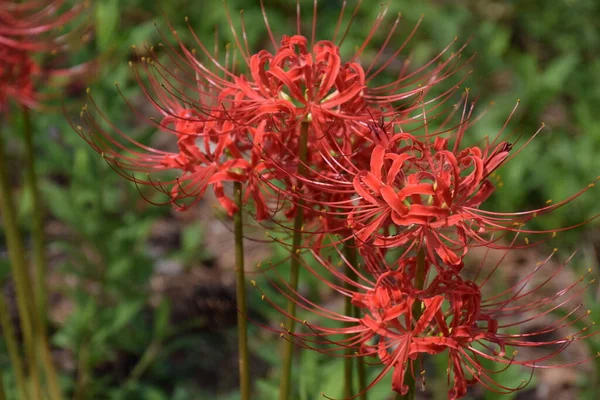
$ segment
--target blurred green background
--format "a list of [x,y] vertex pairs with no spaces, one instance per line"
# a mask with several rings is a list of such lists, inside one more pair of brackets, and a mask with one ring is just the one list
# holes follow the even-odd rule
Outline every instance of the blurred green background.
[[[145,203],[135,188],[112,171],[67,124],[64,114],[35,114],[36,144],[47,216],[46,230],[49,238],[52,341],[64,383],[73,399],[176,399],[237,399],[237,369],[231,242],[229,232],[210,197],[186,214]],[[472,135],[496,134],[519,98],[520,105],[510,125],[527,139],[545,122],[546,128],[523,152],[500,170],[504,185],[485,206],[492,211],[513,211],[540,207],[548,199],[558,201],[582,189],[600,173],[600,11],[600,2],[594,0],[518,1],[469,0],[393,1],[388,2],[387,23],[377,32],[364,56],[365,62],[377,52],[398,12],[402,12],[401,32],[408,34],[423,13],[424,19],[407,52],[418,65],[433,57],[457,36],[461,42],[472,38],[464,54],[478,56],[465,69],[474,71],[466,83],[487,115],[472,129]],[[126,132],[153,141],[151,129],[125,107],[113,84],[117,81],[130,102],[144,109],[144,100],[127,63],[132,59],[131,45],[154,44],[162,40],[153,22],[166,32],[166,19],[178,28],[184,41],[190,39],[184,24],[185,15],[200,38],[212,47],[216,27],[220,47],[232,41],[222,1],[186,1],[96,0],[94,41],[72,58],[85,61],[99,52],[109,54],[95,81],[81,82],[82,87],[91,86],[95,101],[107,116]],[[319,399],[321,391],[334,398],[341,396],[342,360],[329,360],[316,353],[304,352],[299,356],[294,399]],[[521,396],[528,398],[594,398],[600,365],[592,362],[559,377],[539,376]],[[254,324],[251,329],[252,372],[257,400],[277,398],[278,338]],[[578,249],[581,255],[572,267],[597,270],[600,230],[596,222],[561,235],[537,251],[547,255],[556,246],[566,255]],[[535,228],[550,229],[575,224],[600,212],[597,191],[591,191],[567,207],[535,222]],[[238,22],[237,10],[244,9],[248,38],[254,49],[270,46],[257,0],[227,0],[233,19]],[[20,137],[16,134],[8,138],[22,228],[28,229],[32,205],[18,173],[22,161]],[[380,1],[364,1],[343,47],[346,55],[361,43],[380,10]],[[271,27],[278,35],[295,33],[295,1],[265,1]],[[320,1],[318,15],[318,39],[328,39],[336,23],[342,1]],[[260,324],[278,324],[282,318],[260,301],[257,292],[250,292],[250,317]],[[445,365],[432,365],[424,398],[438,398],[445,390]],[[255,262],[284,256],[266,245],[250,245],[250,259]],[[389,379],[373,388],[370,399],[391,399]],[[499,379],[516,386],[527,373],[513,368]],[[600,317],[595,286],[587,293],[586,306]],[[302,14],[307,32],[312,14],[312,1],[302,1]],[[6,351],[0,353],[0,363],[7,383],[12,380]],[[0,267],[6,277],[9,269],[0,229]],[[600,350],[600,337],[581,347],[592,357]],[[83,90],[72,90],[73,103],[80,106],[86,101]],[[471,398],[495,399],[500,396],[474,389]],[[12,291],[8,276],[4,291]]]

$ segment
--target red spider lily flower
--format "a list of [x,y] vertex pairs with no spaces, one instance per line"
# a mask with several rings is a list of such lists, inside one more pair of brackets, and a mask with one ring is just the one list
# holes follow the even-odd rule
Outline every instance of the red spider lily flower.
[[[485,232],[486,224],[485,219],[470,211],[479,207],[493,192],[494,186],[488,178],[509,155],[511,145],[505,142],[499,144],[492,148],[469,147],[459,152],[448,150],[448,140],[438,136],[433,143],[422,142],[407,134],[398,134],[390,140],[390,146],[396,147],[394,151],[388,151],[378,144],[372,152],[369,170],[359,172],[354,178],[352,184],[358,195],[362,198],[360,204],[351,211],[348,222],[359,241],[383,247],[397,247],[413,241],[426,242],[430,258],[435,259],[433,252],[437,253],[443,264],[456,266],[460,264],[470,238],[483,242],[479,234]],[[391,222],[395,229],[394,235],[379,233],[382,227]]]
[[[359,58],[384,20],[388,8],[383,6],[364,42],[348,60],[341,60],[340,49],[347,34],[339,35],[346,4],[343,5],[335,31],[331,40],[322,40],[315,43],[317,1],[314,2],[312,27],[310,40],[302,34],[299,3],[297,6],[297,26],[295,35],[282,37],[279,43],[270,28],[264,4],[261,0],[261,7],[269,37],[276,52],[270,53],[266,49],[251,55],[247,42],[241,43],[230,18],[229,22],[239,51],[246,62],[249,74],[235,77],[223,95],[240,107],[234,107],[233,119],[253,123],[264,118],[278,122],[277,128],[282,130],[302,122],[310,123],[311,144],[318,147],[319,139],[330,136],[332,131],[339,133],[339,126],[345,126],[344,134],[365,134],[366,122],[374,117],[394,117],[400,104],[406,110],[410,99],[419,96],[450,76],[462,64],[458,63],[460,50],[443,61],[442,56],[449,50],[451,44],[426,65],[406,75],[402,71],[398,79],[382,86],[373,86],[372,81],[397,59],[418,28],[418,23],[411,33],[382,65],[377,69],[377,63],[388,47],[400,21],[400,15],[396,20],[383,45],[368,67],[362,67]],[[206,67],[199,65],[196,71],[202,75]],[[244,40],[246,37],[245,26],[242,20]],[[359,1],[352,16],[358,12]],[[340,149],[326,147],[327,151]],[[350,29],[352,17],[346,31]],[[439,65],[431,68],[437,61]]]
[[5,108],[8,100],[13,99],[20,104],[30,107],[36,106],[39,101],[39,95],[36,91],[36,80],[68,76],[81,73],[87,69],[86,65],[65,69],[51,68],[39,63],[36,56],[47,54],[54,55],[69,48],[72,43],[72,39],[83,33],[81,23],[65,33],[57,33],[67,24],[74,23],[83,10],[88,7],[87,3],[65,9],[66,5],[63,0],[45,1],[27,1],[21,2],[2,0],[0,4],[0,111]]
[[371,156],[370,168],[355,175],[352,184],[360,198],[360,203],[350,211],[348,222],[360,242],[380,247],[397,247],[416,241],[426,247],[430,260],[435,261],[434,253],[440,258],[442,264],[459,267],[469,245],[476,246],[503,247],[497,242],[510,232],[535,233],[548,233],[526,230],[523,226],[532,219],[563,206],[593,187],[592,183],[574,195],[560,202],[529,211],[513,213],[495,213],[479,209],[496,188],[489,177],[509,158],[512,144],[505,142],[459,148],[462,132],[458,133],[452,150],[447,138],[438,137],[431,143],[420,141],[409,135],[399,133],[390,141],[398,146],[397,150],[389,151],[380,146],[376,147]]
[[[540,132],[543,126],[521,147],[512,152],[513,144],[499,140],[517,107],[510,114],[503,128],[493,139],[486,137],[480,144],[463,147],[462,141],[468,128],[474,123],[473,113],[474,105],[467,109],[468,91],[463,100],[463,112],[459,123],[453,127],[447,127],[451,116],[434,131],[429,129],[425,114],[418,117],[425,119],[421,135],[402,131],[402,122],[393,121],[387,126],[371,126],[377,134],[378,143],[368,150],[370,154],[366,161],[355,163],[354,170],[341,168],[327,155],[325,165],[332,169],[328,175],[336,177],[335,185],[323,185],[320,180],[306,180],[306,186],[329,192],[333,195],[351,192],[353,196],[343,202],[334,196],[330,202],[320,200],[311,204],[319,207],[324,218],[333,219],[344,217],[351,234],[346,238],[355,237],[358,244],[386,248],[417,244],[425,248],[430,261],[460,270],[463,258],[469,246],[504,247],[498,242],[511,233],[552,233],[573,228],[567,227],[549,231],[531,231],[523,226],[533,218],[551,212],[573,200],[594,186],[599,177],[582,190],[563,201],[532,210],[512,213],[490,212],[479,208],[495,189],[491,177],[499,167],[516,155]],[[526,238],[526,244],[517,247],[526,247],[531,245]],[[320,175],[325,176],[328,171],[320,170]],[[394,134],[393,128],[401,131]]]
[[[240,150],[239,143],[233,143],[231,135],[221,134],[232,129],[230,122],[207,117],[195,109],[184,109],[176,103],[171,102],[171,107],[160,123],[161,129],[177,138],[178,152],[162,151],[144,146],[119,131],[120,136],[126,138],[129,143],[140,147],[145,153],[125,146],[100,128],[86,108],[81,114],[85,123],[95,134],[91,134],[81,126],[74,127],[94,150],[102,154],[106,161],[121,175],[137,184],[151,185],[167,195],[171,204],[181,211],[188,209],[199,201],[210,185],[217,198],[226,211],[231,215],[237,210],[237,206],[225,193],[223,182],[247,182],[246,197],[252,196],[256,203],[256,215],[258,219],[264,218],[264,199],[256,180],[256,172],[264,169],[263,163],[256,151],[250,148],[250,156],[246,157]],[[151,173],[178,170],[180,177],[166,181],[143,180],[136,177],[133,172]],[[257,142],[262,142],[262,130],[247,128],[247,135]],[[91,104],[97,109],[91,96]]]
[[[287,299],[295,299],[298,305],[313,315],[337,322],[333,327],[298,319],[309,331],[302,333],[292,333],[283,328],[281,335],[305,348],[315,350],[331,356],[346,356],[346,349],[353,348],[357,356],[380,359],[381,371],[365,390],[370,389],[388,373],[392,372],[392,390],[406,395],[405,376],[422,370],[421,356],[427,354],[448,357],[448,378],[452,383],[447,398],[456,399],[465,396],[469,386],[478,383],[490,390],[501,393],[510,393],[523,388],[529,382],[525,381],[516,387],[508,387],[494,380],[494,375],[514,365],[531,368],[555,368],[575,365],[585,361],[561,363],[559,355],[574,342],[588,338],[598,332],[590,332],[584,320],[589,313],[582,312],[581,295],[594,280],[588,281],[584,275],[569,284],[560,284],[561,289],[555,290],[558,277],[568,261],[550,271],[545,270],[552,267],[551,256],[540,262],[507,290],[498,290],[496,279],[493,289],[490,284],[504,257],[489,270],[481,266],[474,281],[469,281],[448,270],[437,271],[431,263],[426,262],[426,283],[423,289],[415,287],[415,271],[417,262],[414,257],[402,257],[395,263],[389,264],[380,250],[363,253],[365,264],[361,269],[349,265],[358,274],[358,281],[351,280],[326,258],[314,253],[320,264],[333,278],[329,280],[321,279],[331,288],[347,297],[363,312],[359,317],[344,315],[313,302],[300,293],[290,293],[290,287],[284,284],[274,283],[275,288]],[[276,299],[263,295],[264,299],[288,317],[286,310],[277,304]],[[324,276],[323,272],[305,263],[304,267],[318,277]],[[569,309],[563,316],[552,319],[558,309]]]

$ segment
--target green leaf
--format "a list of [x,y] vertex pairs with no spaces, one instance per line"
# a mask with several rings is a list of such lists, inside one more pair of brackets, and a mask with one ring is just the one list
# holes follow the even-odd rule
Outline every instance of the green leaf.
[[275,383],[270,381],[262,380],[258,380],[256,383],[256,390],[260,397],[259,398],[264,400],[273,399],[277,399],[279,394],[279,386]]
[[96,11],[95,15],[96,19],[96,29],[97,41],[100,51],[106,51],[112,45],[120,18],[119,11],[119,0],[105,0],[96,4]]
[[136,315],[143,309],[145,302],[141,299],[136,301],[131,301],[122,303],[115,308],[108,324],[100,329],[94,339],[96,341],[101,341],[113,335],[117,334],[133,321]]
[[[329,397],[334,398],[343,398],[344,367],[342,358],[330,362],[322,368],[323,373],[322,376],[327,378],[321,386],[320,391]],[[316,394],[320,396],[320,393]]]
[[319,374],[320,369],[318,365],[319,353],[306,351],[302,353],[300,366],[301,372],[299,375],[300,385],[300,400],[309,400],[315,397],[312,392],[316,386],[318,388],[318,383],[321,377],[320,372]]
[[41,186],[41,191],[50,210],[53,216],[64,222],[71,223],[76,226],[76,218],[73,212],[70,196],[68,194],[64,189],[55,184],[47,182],[46,184]]
[[155,311],[154,316],[154,334],[157,339],[163,339],[167,336],[169,328],[170,320],[171,307],[169,301],[166,299],[162,299]]
[[78,182],[84,184],[90,180],[91,176],[90,172],[91,162],[90,157],[89,150],[85,148],[77,148],[75,151],[73,163],[73,178]]
[[568,78],[578,65],[579,59],[577,55],[573,53],[571,53],[559,58],[550,65],[544,72],[542,79],[546,87],[552,90],[560,90],[565,85]]

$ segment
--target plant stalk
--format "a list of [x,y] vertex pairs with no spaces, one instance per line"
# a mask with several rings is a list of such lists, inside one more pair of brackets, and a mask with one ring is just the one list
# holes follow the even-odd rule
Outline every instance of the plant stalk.
[[[295,326],[296,304],[294,297],[298,287],[300,262],[299,257],[299,253],[302,242],[302,233],[304,221],[304,202],[300,196],[297,202],[296,212],[293,229],[292,249],[289,284],[292,298],[288,302],[287,311],[289,315],[286,322],[285,327],[291,335],[294,333]],[[285,342],[279,400],[288,400],[290,396],[291,384],[291,374],[294,350],[294,343],[291,339]],[[298,155],[298,176],[304,176],[307,172],[307,154],[308,134],[310,123],[306,122],[301,122]]]
[[140,381],[139,380],[152,364],[156,358],[160,355],[160,353],[163,349],[163,345],[161,341],[154,339],[146,349],[140,359],[131,372],[129,377],[126,382],[126,385],[133,383]]
[[[15,378],[20,400],[27,400],[27,387],[23,368],[23,364],[15,334],[15,330],[5,301],[4,294],[0,294],[0,324],[9,357]],[[0,382],[3,380],[0,374]],[[3,387],[1,391],[3,395],[4,393]]]
[[[358,400],[368,400],[367,390],[367,379],[364,358],[360,357],[361,358],[357,358],[358,382],[358,387],[360,395]],[[358,307],[354,307],[354,315],[357,319],[361,317],[360,313],[360,309]]]
[[34,267],[34,281],[33,285],[36,305],[44,334],[46,330],[47,313],[46,311],[47,291],[45,281],[47,269],[47,259],[45,249],[44,216],[42,202],[37,182],[37,177],[31,120],[28,107],[22,106],[23,124],[23,131],[25,142],[25,154],[27,174],[26,175],[26,183],[31,195],[33,208],[32,233]]
[[32,384],[32,395],[34,399],[42,398],[41,391],[41,381],[38,368],[38,351],[41,356],[41,362],[45,369],[47,387],[50,400],[61,400],[62,396],[56,372],[54,368],[52,358],[45,334],[42,321],[37,310],[25,255],[25,250],[16,217],[16,211],[11,194],[8,170],[5,163],[6,155],[3,142],[0,137],[0,202],[11,266],[12,274],[15,284],[17,296],[17,303],[29,369],[29,374]]
[[44,215],[43,206],[39,190],[35,159],[35,152],[30,112],[28,107],[23,106],[22,111],[24,128],[25,148],[25,155],[27,166],[27,174],[26,183],[32,196],[33,212],[32,232],[34,261],[34,281],[32,286],[35,303],[32,314],[34,324],[33,328],[37,338],[42,364],[45,370],[50,399],[57,400],[63,399],[47,336],[47,296],[46,277],[48,266],[45,248]]
[[[423,247],[421,246],[418,251],[416,261],[415,281],[414,285],[415,289],[420,290],[424,289],[426,275],[425,254]],[[413,362],[409,362],[407,365],[407,369],[405,373],[405,379],[404,384],[408,386],[409,390],[406,395],[403,396],[399,394],[397,396],[397,400],[414,400],[416,393],[416,381],[414,376],[410,369]],[[417,322],[422,315],[422,301],[415,301],[412,308],[413,320]]]
[[6,394],[4,386],[3,378],[1,374],[0,377],[0,400],[6,400]]
[[54,366],[52,355],[46,336],[40,332],[42,328],[38,325],[36,328],[40,333],[38,334],[42,365],[43,365],[46,373],[46,381],[48,386],[49,398],[52,400],[62,400],[62,394],[58,378],[58,375]]
[[242,186],[240,182],[234,182],[234,195],[236,204],[238,209],[234,216],[235,251],[236,271],[236,293],[238,312],[237,316],[238,334],[239,379],[241,396],[241,400],[250,400],[250,386],[249,371],[250,367],[248,347],[247,316],[247,309],[245,287],[244,257],[243,236],[243,214],[242,191]]
[[16,211],[12,197],[6,160],[6,153],[3,140],[0,136],[0,207],[4,224],[4,229],[11,266],[12,274],[16,289],[17,305],[25,347],[25,352],[30,369],[29,374],[32,385],[32,395],[35,396],[41,393],[41,383],[37,366],[36,347],[32,318],[35,311],[35,305],[32,300],[32,294],[31,285],[28,273],[24,247],[20,231],[17,224]]
[[[353,368],[353,347],[348,347],[345,352],[344,367],[344,398],[351,398],[353,395],[353,377],[354,373]],[[355,271],[351,267],[356,268],[357,258],[355,243],[350,239],[347,243],[344,244],[344,250],[347,263],[345,269],[345,273],[347,278],[353,281],[357,279]],[[345,296],[344,315],[350,316],[354,315],[354,307],[352,304],[352,298],[349,296]],[[350,292],[353,288],[352,283],[344,282],[344,288]]]
[[89,342],[86,342],[80,346],[78,353],[77,372],[78,374],[74,389],[73,400],[83,400],[85,397],[85,392],[87,388],[89,381]]
[[[357,281],[357,276],[356,271],[349,267],[350,265],[356,268],[358,267],[357,250],[354,239],[349,239],[344,246],[346,259],[348,263],[346,270],[346,276],[353,281]],[[357,397],[361,400],[367,400],[368,398],[366,390],[367,385],[366,380],[366,374],[364,361],[362,357],[356,357],[356,364],[358,383],[358,393],[362,393]],[[360,309],[352,305],[350,296],[345,298],[345,307],[346,315],[360,318]],[[347,348],[346,360],[352,359],[352,350]],[[353,394],[345,391],[345,396],[350,398]],[[352,289],[351,284],[345,284],[346,289]],[[349,381],[351,385],[345,384],[345,388],[349,386],[352,387],[353,382]],[[352,364],[346,367],[352,369]]]

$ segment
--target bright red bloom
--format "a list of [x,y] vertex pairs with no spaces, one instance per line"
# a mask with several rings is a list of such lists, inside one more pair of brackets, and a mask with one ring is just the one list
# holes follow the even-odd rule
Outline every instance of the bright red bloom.
[[[180,210],[184,210],[197,203],[205,192],[208,186],[212,186],[214,192],[221,204],[230,215],[238,209],[235,203],[225,194],[223,182],[247,182],[246,197],[252,196],[257,204],[256,211],[257,218],[264,218],[264,200],[256,178],[256,173],[264,169],[264,164],[259,156],[260,152],[242,142],[234,143],[235,135],[222,134],[234,129],[230,122],[208,117],[195,109],[178,109],[179,105],[172,103],[170,108],[159,125],[166,132],[174,135],[177,139],[178,152],[163,151],[144,146],[119,131],[120,135],[133,145],[139,146],[140,150],[130,149],[101,129],[96,129],[95,134],[87,135],[82,126],[75,127],[78,131],[96,151],[103,154],[104,158],[121,175],[137,184],[152,185],[168,196],[170,203]],[[180,176],[171,180],[159,181],[138,179],[133,172],[153,173],[162,171],[180,171]],[[263,131],[250,128],[245,129],[247,137],[258,142],[263,142]],[[88,126],[97,127],[96,122],[86,110],[82,115]],[[240,149],[244,147],[250,150],[248,158]]]
[[[486,220],[474,212],[493,192],[494,186],[488,178],[509,155],[510,144],[503,142],[491,148],[469,147],[460,151],[448,150],[448,140],[438,136],[433,143],[422,142],[407,134],[398,134],[391,139],[389,146],[395,151],[389,151],[378,145],[371,155],[370,170],[362,171],[355,175],[352,184],[361,199],[359,205],[350,212],[348,223],[361,243],[371,243],[375,246],[386,247],[398,247],[413,241],[425,242],[431,261],[435,251],[445,265],[459,265],[470,238],[483,242],[478,234],[486,231]],[[391,222],[394,229],[393,233],[380,228]]]
[[[523,226],[533,218],[552,211],[568,203],[591,188],[600,177],[579,192],[563,201],[532,210],[512,213],[492,212],[480,209],[481,205],[496,190],[491,177],[503,163],[518,154],[535,136],[511,154],[513,145],[500,139],[502,131],[493,139],[486,138],[479,145],[463,147],[462,141],[467,129],[472,123],[473,106],[467,112],[465,95],[463,112],[460,122],[454,127],[447,127],[449,119],[434,131],[428,131],[426,115],[420,116],[425,124],[420,136],[402,130],[406,120],[402,115],[387,126],[371,126],[378,143],[370,149],[368,159],[355,162],[354,169],[342,168],[327,154],[325,165],[333,170],[328,175],[336,177],[335,183],[327,185],[317,179],[305,182],[307,186],[326,191],[332,195],[331,200],[308,202],[319,209],[323,217],[332,220],[343,218],[350,233],[344,233],[346,238],[355,238],[359,245],[392,248],[407,246],[424,248],[430,261],[439,265],[460,270],[463,258],[469,246],[484,246],[503,249],[502,239],[512,233],[547,233],[570,229],[566,227],[551,231],[530,231]],[[346,201],[340,201],[335,195],[353,193]],[[320,170],[320,176],[324,176],[328,171]]]
[[290,37],[284,36],[274,55],[264,50],[250,57],[249,65],[252,81],[248,81],[244,75],[234,78],[235,89],[225,92],[222,97],[231,96],[240,107],[233,106],[232,119],[241,119],[250,123],[264,119],[277,120],[279,129],[285,130],[301,121],[310,122],[315,137],[327,135],[326,131],[330,126],[334,118],[354,119],[366,106],[361,94],[365,87],[365,78],[363,69],[356,63],[342,64],[338,46],[328,41],[319,42],[314,47],[312,53],[308,51],[307,39],[299,35]]
[[[289,337],[301,346],[335,356],[343,356],[348,347],[353,348],[359,357],[378,357],[383,368],[367,390],[392,371],[392,389],[404,395],[409,388],[404,384],[407,372],[416,376],[422,369],[419,356],[425,354],[448,356],[448,379],[453,382],[448,394],[449,400],[465,397],[468,386],[479,383],[491,390],[502,393],[509,393],[523,388],[527,382],[515,387],[507,387],[495,381],[493,375],[513,365],[535,368],[551,368],[577,364],[583,361],[566,364],[550,364],[553,359],[575,341],[585,339],[598,333],[580,327],[588,313],[581,313],[581,294],[591,283],[583,276],[569,284],[562,284],[558,291],[553,287],[565,263],[548,272],[552,265],[551,256],[540,262],[509,289],[497,290],[497,279],[493,288],[488,287],[502,259],[486,273],[484,269],[479,270],[475,281],[464,280],[453,272],[432,273],[432,265],[426,262],[426,284],[423,290],[415,287],[416,258],[403,257],[396,263],[388,264],[379,252],[365,254],[364,270],[355,269],[360,279],[351,281],[326,259],[315,255],[322,265],[335,279],[325,284],[344,295],[351,297],[353,304],[363,311],[361,317],[343,315],[316,304],[298,293],[289,293],[289,287],[277,284],[276,288],[287,298],[297,299],[298,305],[314,314],[345,323],[343,327],[329,327],[297,319],[310,329],[308,333],[296,333]],[[570,308],[565,316],[547,323],[554,310]],[[323,274],[306,263],[305,268],[318,277]],[[524,359],[517,351],[521,348],[538,348],[539,352],[523,351]],[[268,302],[287,315],[274,299],[264,297]],[[491,361],[499,366],[491,371],[486,363]],[[344,289],[341,283],[351,283],[353,290]],[[553,286],[549,293],[543,293],[549,285]],[[284,329],[281,334],[291,335]]]
[[0,112],[4,108],[8,99],[13,99],[19,103],[29,107],[37,106],[38,100],[35,85],[37,79],[47,79],[52,77],[72,75],[86,70],[83,66],[67,69],[50,68],[38,62],[37,55],[53,55],[68,48],[73,38],[82,30],[82,26],[77,26],[68,32],[57,35],[58,30],[76,19],[87,5],[81,5],[65,10],[65,4],[64,0],[30,1],[19,2],[6,0],[0,0]]

